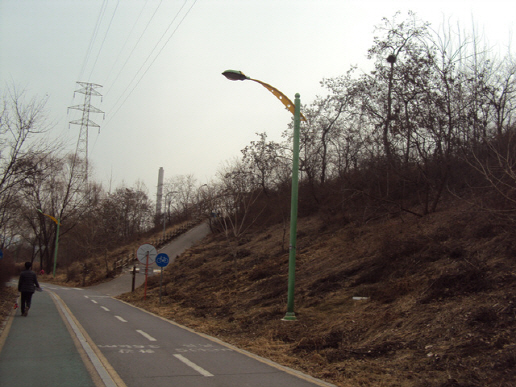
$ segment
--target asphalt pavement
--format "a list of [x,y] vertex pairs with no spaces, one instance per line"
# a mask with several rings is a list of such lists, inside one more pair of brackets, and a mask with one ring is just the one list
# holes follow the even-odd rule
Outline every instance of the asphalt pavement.
[[[209,234],[210,230],[207,223],[202,223],[189,230],[158,250],[158,253],[164,253],[168,255],[171,263],[174,262],[175,258],[201,240]],[[92,287],[95,291],[111,296],[116,296],[131,291],[132,287],[132,264],[124,269],[124,273],[111,281],[100,284]],[[135,276],[135,286],[136,288],[144,284],[145,278],[145,265],[136,261],[135,266],[139,269]],[[149,265],[148,276],[159,275],[160,268],[154,263]]]
[[[18,309],[9,321],[0,338],[0,387],[68,387],[72,386],[87,387],[141,387],[145,386],[162,387],[176,386],[185,387],[307,387],[331,385],[247,352],[216,339],[152,314],[116,299],[111,296],[129,291],[131,274],[126,273],[117,280],[91,288],[73,288],[42,284],[44,291],[35,293],[29,315],[24,318]],[[173,258],[208,232],[202,226],[194,232],[184,236],[188,241],[176,241],[176,247],[167,246],[166,252]],[[139,275],[139,283],[143,282],[143,275]]]
[[0,339],[0,386],[7,387],[45,387],[49,386],[62,387],[78,386],[83,387],[103,386],[84,360],[82,348],[76,344],[56,306],[51,294],[45,291],[35,293],[28,316],[22,316],[19,307],[9,322]]

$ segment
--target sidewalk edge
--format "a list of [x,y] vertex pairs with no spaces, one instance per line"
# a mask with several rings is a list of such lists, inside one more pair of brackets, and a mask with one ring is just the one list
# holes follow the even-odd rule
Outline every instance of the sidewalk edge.
[[[74,334],[72,337],[79,342],[80,346],[84,351],[91,365],[95,370],[102,381],[102,384],[107,387],[127,387],[116,371],[104,356],[79,322],[75,317],[61,298],[55,293],[50,291],[56,303],[66,325],[70,327]],[[91,369],[87,367],[89,371]]]
[[110,297],[113,299],[161,319],[177,327],[198,335],[225,347],[233,350],[267,365],[303,380],[310,382],[321,387],[338,387],[335,385],[324,381],[297,370],[280,364],[264,357],[260,356],[231,344],[225,342],[213,336],[200,332],[159,315],[115,297]]
[[14,309],[9,313],[11,314],[7,317],[7,321],[0,335],[0,353],[2,350],[10,330],[11,326],[13,322],[16,311],[16,309]]

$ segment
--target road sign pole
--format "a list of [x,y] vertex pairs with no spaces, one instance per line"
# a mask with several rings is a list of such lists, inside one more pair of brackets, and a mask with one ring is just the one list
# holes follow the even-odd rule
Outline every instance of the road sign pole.
[[161,306],[162,296],[162,292],[163,272],[163,268],[168,265],[168,264],[170,260],[167,254],[163,253],[161,253],[156,256],[155,263],[161,268],[160,283],[159,301]]
[[147,287],[148,274],[149,264],[155,263],[155,259],[158,254],[154,246],[148,244],[144,244],[138,248],[137,253],[137,257],[140,262],[145,265],[145,284],[144,299],[146,299]]
[[145,276],[145,285],[144,296],[144,300],[146,299],[147,289],[148,270],[149,260],[149,252],[147,252],[146,259]]
[[160,286],[159,299],[159,303],[161,307],[162,295],[162,290],[163,274],[163,267],[161,267],[160,282]]
[[59,230],[60,232],[60,219],[57,219],[57,225],[56,238],[54,255],[53,274],[53,278],[55,278],[58,252]]

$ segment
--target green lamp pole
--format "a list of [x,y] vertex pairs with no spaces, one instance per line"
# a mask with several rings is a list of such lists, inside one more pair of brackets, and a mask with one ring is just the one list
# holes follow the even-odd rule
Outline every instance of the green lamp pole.
[[37,211],[53,220],[56,224],[57,225],[56,236],[55,248],[54,255],[53,274],[53,278],[55,278],[58,249],[59,234],[60,226],[60,219],[47,214],[43,213],[41,209],[37,209]]
[[273,93],[285,106],[294,116],[293,151],[292,178],[291,209],[290,234],[289,256],[288,287],[287,312],[283,320],[292,321],[296,321],[294,310],[295,268],[296,264],[296,252],[298,201],[299,154],[300,124],[301,119],[307,121],[300,111],[300,94],[295,94],[295,104],[280,91],[267,83],[248,77],[240,71],[234,70],[227,70],[222,73],[227,79],[235,81],[251,80],[260,84]]

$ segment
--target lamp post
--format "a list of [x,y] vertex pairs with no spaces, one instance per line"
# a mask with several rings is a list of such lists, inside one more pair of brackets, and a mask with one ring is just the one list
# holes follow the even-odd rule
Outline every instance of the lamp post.
[[298,196],[299,151],[300,123],[301,119],[307,121],[300,111],[300,94],[295,94],[295,104],[280,91],[274,87],[262,81],[250,78],[240,71],[234,70],[227,70],[222,73],[227,79],[234,81],[250,80],[260,84],[277,97],[294,116],[293,151],[292,176],[291,209],[290,232],[289,259],[288,282],[288,288],[287,311],[283,320],[292,321],[296,320],[294,309],[295,269],[296,259]]
[[[165,238],[166,224],[166,214],[164,210],[163,217],[163,238]],[[167,205],[167,197],[172,194],[177,193],[177,191],[170,191],[172,192],[168,192],[165,196],[165,208]]]
[[208,187],[207,183],[203,184],[197,189],[197,200],[199,215],[198,214],[198,219],[201,219],[203,216],[203,206],[202,202],[204,201],[204,198],[202,198],[202,188],[204,187]]
[[60,226],[60,219],[47,214],[43,213],[41,209],[37,209],[37,211],[44,215],[48,217],[55,222],[57,226],[56,235],[55,248],[54,255],[53,274],[53,278],[55,278],[56,268],[58,249],[59,234]]

